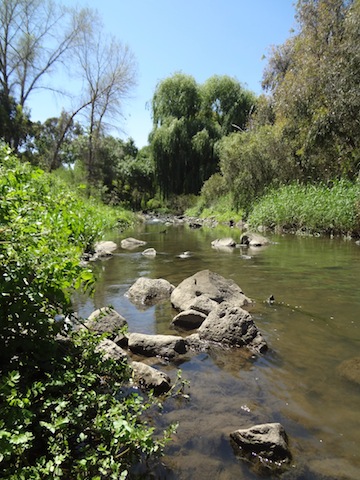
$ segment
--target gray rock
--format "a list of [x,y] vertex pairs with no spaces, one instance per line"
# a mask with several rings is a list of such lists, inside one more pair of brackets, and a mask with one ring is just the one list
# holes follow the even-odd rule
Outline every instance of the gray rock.
[[214,248],[221,247],[235,247],[236,245],[236,244],[235,240],[230,237],[226,238],[217,239],[211,242],[211,246]]
[[158,370],[141,362],[132,361],[131,364],[133,371],[133,380],[141,387],[147,390],[153,389],[155,394],[160,394],[168,391],[171,387],[171,381],[169,377],[165,373]]
[[256,464],[259,469],[273,470],[277,471],[290,463],[292,456],[289,448],[287,435],[283,427],[280,423],[269,423],[265,424],[256,425],[247,429],[240,429],[230,434],[230,437],[237,452],[242,457],[251,462]]
[[127,353],[120,347],[114,342],[111,340],[106,338],[106,339],[101,340],[97,347],[95,351],[104,353],[103,354],[103,358],[106,360],[107,359],[112,359],[118,361],[123,361],[127,360]]
[[[217,302],[211,299],[205,294],[195,297],[185,305],[183,305],[188,307],[185,311],[190,310],[194,310],[204,314],[207,316],[209,312],[216,308],[218,306]],[[175,306],[174,303],[173,306]]]
[[208,316],[199,328],[198,332],[201,340],[221,343],[225,345],[238,347],[247,346],[259,352],[263,352],[267,349],[267,345],[261,334],[258,330],[250,314],[240,307],[224,302],[216,307]]
[[140,246],[142,246],[146,245],[147,242],[145,241],[139,240],[132,237],[128,237],[128,238],[122,240],[121,243],[121,247],[124,249],[134,249]]
[[157,253],[155,249],[153,248],[147,248],[149,249],[145,249],[142,253],[143,256],[154,257],[158,254]]
[[131,333],[129,336],[128,345],[129,349],[134,353],[149,357],[157,356],[169,358],[173,358],[178,354],[184,354],[187,350],[186,342],[182,337],[170,335],[152,335],[137,333]]
[[94,246],[94,251],[90,254],[85,254],[83,260],[86,261],[94,261],[112,256],[114,251],[117,249],[117,244],[111,241],[100,241],[102,242],[97,242]]
[[150,306],[155,304],[162,300],[170,298],[170,296],[175,287],[166,280],[164,279],[152,279],[145,277],[140,277],[129,289],[125,294],[134,304]]
[[231,280],[226,279],[220,275],[209,270],[203,270],[182,281],[174,290],[171,295],[171,302],[173,307],[181,311],[193,309],[207,314],[218,304],[224,301],[240,306],[250,305],[252,303],[250,299],[246,297],[239,286]]
[[190,349],[198,352],[205,351],[209,349],[209,342],[200,339],[200,337],[198,333],[193,333],[185,338],[186,343],[188,348],[190,348]]
[[195,329],[199,327],[203,322],[206,318],[206,314],[202,313],[201,311],[193,310],[188,310],[181,312],[172,319],[172,324],[178,327],[189,330]]
[[104,333],[108,333],[112,334],[112,338],[114,339],[118,333],[121,328],[125,327],[127,323],[124,317],[123,317],[111,307],[104,307],[93,312],[84,323],[87,328],[100,334]]
[[240,244],[243,245],[254,247],[258,247],[267,245],[271,244],[269,240],[263,236],[259,234],[251,232],[246,232],[241,236],[240,240]]

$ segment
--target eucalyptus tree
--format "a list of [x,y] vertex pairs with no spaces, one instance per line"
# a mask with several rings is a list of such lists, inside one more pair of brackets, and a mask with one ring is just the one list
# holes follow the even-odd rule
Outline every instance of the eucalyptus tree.
[[[79,136],[83,134],[83,130],[80,124],[74,121],[69,121],[69,115],[63,110],[59,117],[48,118],[44,123],[38,122],[33,124],[32,163],[39,165],[46,170],[53,170],[59,168],[61,165],[72,166],[75,161],[73,143]],[[64,136],[64,127],[67,126],[66,131]],[[55,150],[57,153],[55,156]],[[60,143],[60,138],[62,139]]]
[[283,126],[284,140],[292,145],[293,166],[300,180],[327,180],[344,174],[353,177],[359,172],[360,124],[360,79],[358,46],[360,38],[358,26],[360,21],[360,0],[298,0],[297,5],[298,32],[283,45],[274,50],[264,77],[264,85],[272,93],[274,100],[273,104],[277,123]]
[[[19,111],[25,110],[29,97],[34,90],[40,88],[54,90],[54,86],[49,83],[50,75],[54,73],[55,68],[61,65],[77,45],[80,33],[90,29],[93,16],[88,9],[66,8],[57,2],[50,0],[2,0],[0,4],[0,87],[3,93],[3,98],[8,103],[11,97],[19,107]],[[12,145],[17,148],[17,144]]]
[[76,70],[78,77],[81,81],[81,92],[76,99],[77,105],[70,118],[82,112],[85,117],[85,123],[87,127],[88,141],[88,158],[86,162],[89,182],[93,181],[95,173],[96,152],[102,135],[111,121],[118,119],[122,114],[122,103],[136,83],[136,74],[137,68],[135,58],[129,47],[112,36],[105,35],[100,24],[95,31],[84,31],[82,35],[82,41],[76,52]]

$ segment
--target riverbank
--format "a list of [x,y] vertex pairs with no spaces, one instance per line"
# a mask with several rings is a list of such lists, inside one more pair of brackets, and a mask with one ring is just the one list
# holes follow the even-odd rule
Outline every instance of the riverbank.
[[[198,205],[187,210],[185,214],[191,218],[195,215],[196,223],[214,224],[219,223],[235,225],[244,228],[258,229],[304,235],[311,235],[342,236],[348,238],[360,238],[360,183],[340,180],[330,184],[302,185],[297,183],[270,190],[267,194],[256,200],[249,207],[247,216],[240,211],[236,214],[229,203],[228,212],[224,211],[224,202],[222,198],[217,199],[210,209],[199,196]],[[207,217],[211,210],[211,218]]]

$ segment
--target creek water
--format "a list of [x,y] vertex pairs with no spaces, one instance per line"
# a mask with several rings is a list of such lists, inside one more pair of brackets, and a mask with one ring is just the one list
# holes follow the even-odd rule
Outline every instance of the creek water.
[[[258,475],[249,464],[238,458],[229,442],[229,432],[267,422],[280,422],[287,432],[293,457],[292,465],[282,479],[360,479],[360,386],[345,379],[340,375],[338,367],[344,361],[360,355],[360,247],[353,242],[341,239],[269,235],[272,244],[264,248],[216,250],[210,246],[213,239],[231,236],[238,243],[241,231],[226,227],[191,229],[187,225],[167,226],[155,222],[142,225],[111,239],[120,244],[121,239],[131,236],[146,241],[147,245],[131,251],[119,248],[113,257],[95,264],[98,280],[93,298],[78,297],[74,303],[79,313],[84,318],[97,308],[111,305],[127,319],[130,332],[157,334],[190,334],[173,330],[171,320],[176,313],[168,302],[142,310],[138,309],[123,295],[138,277],[164,278],[176,286],[184,279],[200,270],[208,269],[235,281],[255,303],[249,310],[270,349],[262,356],[252,356],[242,349],[217,349],[204,353],[188,354],[174,363],[157,362],[157,366],[175,380],[180,367],[183,379],[191,383],[187,391],[191,398],[166,401],[157,427],[164,428],[173,421],[180,424],[173,440],[166,448],[161,467],[143,478],[186,479],[258,479]],[[142,255],[142,250],[149,247],[155,248],[158,254],[153,259]],[[191,258],[178,258],[182,251],[191,251]],[[274,294],[275,302],[270,306],[265,299]]]

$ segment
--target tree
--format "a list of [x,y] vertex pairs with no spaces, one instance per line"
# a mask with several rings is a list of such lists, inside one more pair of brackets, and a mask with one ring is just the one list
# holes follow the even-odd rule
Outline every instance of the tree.
[[210,118],[220,130],[220,136],[227,135],[237,129],[245,129],[248,119],[250,113],[254,107],[256,100],[255,95],[251,92],[243,88],[237,80],[226,75],[222,76],[215,75],[208,79],[201,87],[202,101],[202,108],[206,117]]
[[199,130],[199,114],[201,103],[199,87],[192,76],[177,73],[158,84],[155,91],[152,102],[153,130],[150,136],[150,140],[155,161],[157,182],[163,195],[167,197],[171,194],[191,193],[198,190],[202,184],[199,177],[198,158],[193,152],[191,142],[193,137]]
[[155,91],[152,104],[153,122],[153,128],[150,138],[155,164],[157,182],[162,193],[166,198],[171,194],[197,194],[206,180],[218,170],[218,158],[215,147],[217,141],[224,135],[235,129],[244,128],[250,111],[255,99],[254,95],[243,89],[236,80],[226,76],[222,77],[216,76],[211,78],[203,85],[198,85],[193,77],[181,73],[177,73],[159,83]]
[[[80,33],[90,29],[93,16],[90,10],[86,9],[81,10],[66,8],[50,0],[3,0],[0,5],[0,86],[2,90],[4,100],[9,103],[11,97],[23,110],[29,97],[34,90],[40,88],[54,89],[46,81],[55,68],[61,64],[77,45]],[[13,138],[13,146],[17,148],[16,138]]]
[[299,179],[303,181],[327,180],[344,175],[353,178],[358,173],[360,157],[359,151],[360,143],[359,126],[360,84],[359,55],[358,51],[359,37],[358,25],[360,20],[359,9],[359,1],[331,0],[299,0],[297,4],[297,18],[299,25],[299,33],[283,45],[274,50],[264,77],[264,86],[270,90],[274,99],[273,105],[277,123],[282,125],[284,138],[292,144],[294,167],[297,171]]
[[218,145],[221,173],[228,190],[233,195],[234,207],[248,212],[252,202],[263,194],[267,186],[285,181],[290,176],[288,165],[288,151],[281,138],[282,132],[278,127],[266,125],[250,131],[241,133],[234,133],[221,139]]
[[0,138],[2,139],[13,148],[20,146],[32,132],[32,122],[30,121],[29,114],[18,104],[12,96],[8,96],[4,94],[3,90],[0,90]]
[[32,163],[39,165],[43,168],[50,171],[56,169],[65,164],[68,165],[73,164],[75,160],[71,144],[77,137],[83,133],[81,125],[69,119],[69,115],[63,110],[60,116],[47,119],[42,125],[39,121],[33,129],[35,131],[34,136],[33,146]]
[[121,115],[122,102],[135,84],[136,74],[136,63],[133,55],[128,46],[123,44],[113,37],[104,36],[99,25],[96,32],[84,31],[81,46],[77,50],[76,57],[78,64],[78,74],[82,82],[82,92],[78,99],[78,105],[71,117],[82,111],[86,115],[88,127],[88,158],[86,164],[89,182],[96,181],[94,168],[96,152],[102,135],[106,126],[106,119],[113,119]]

